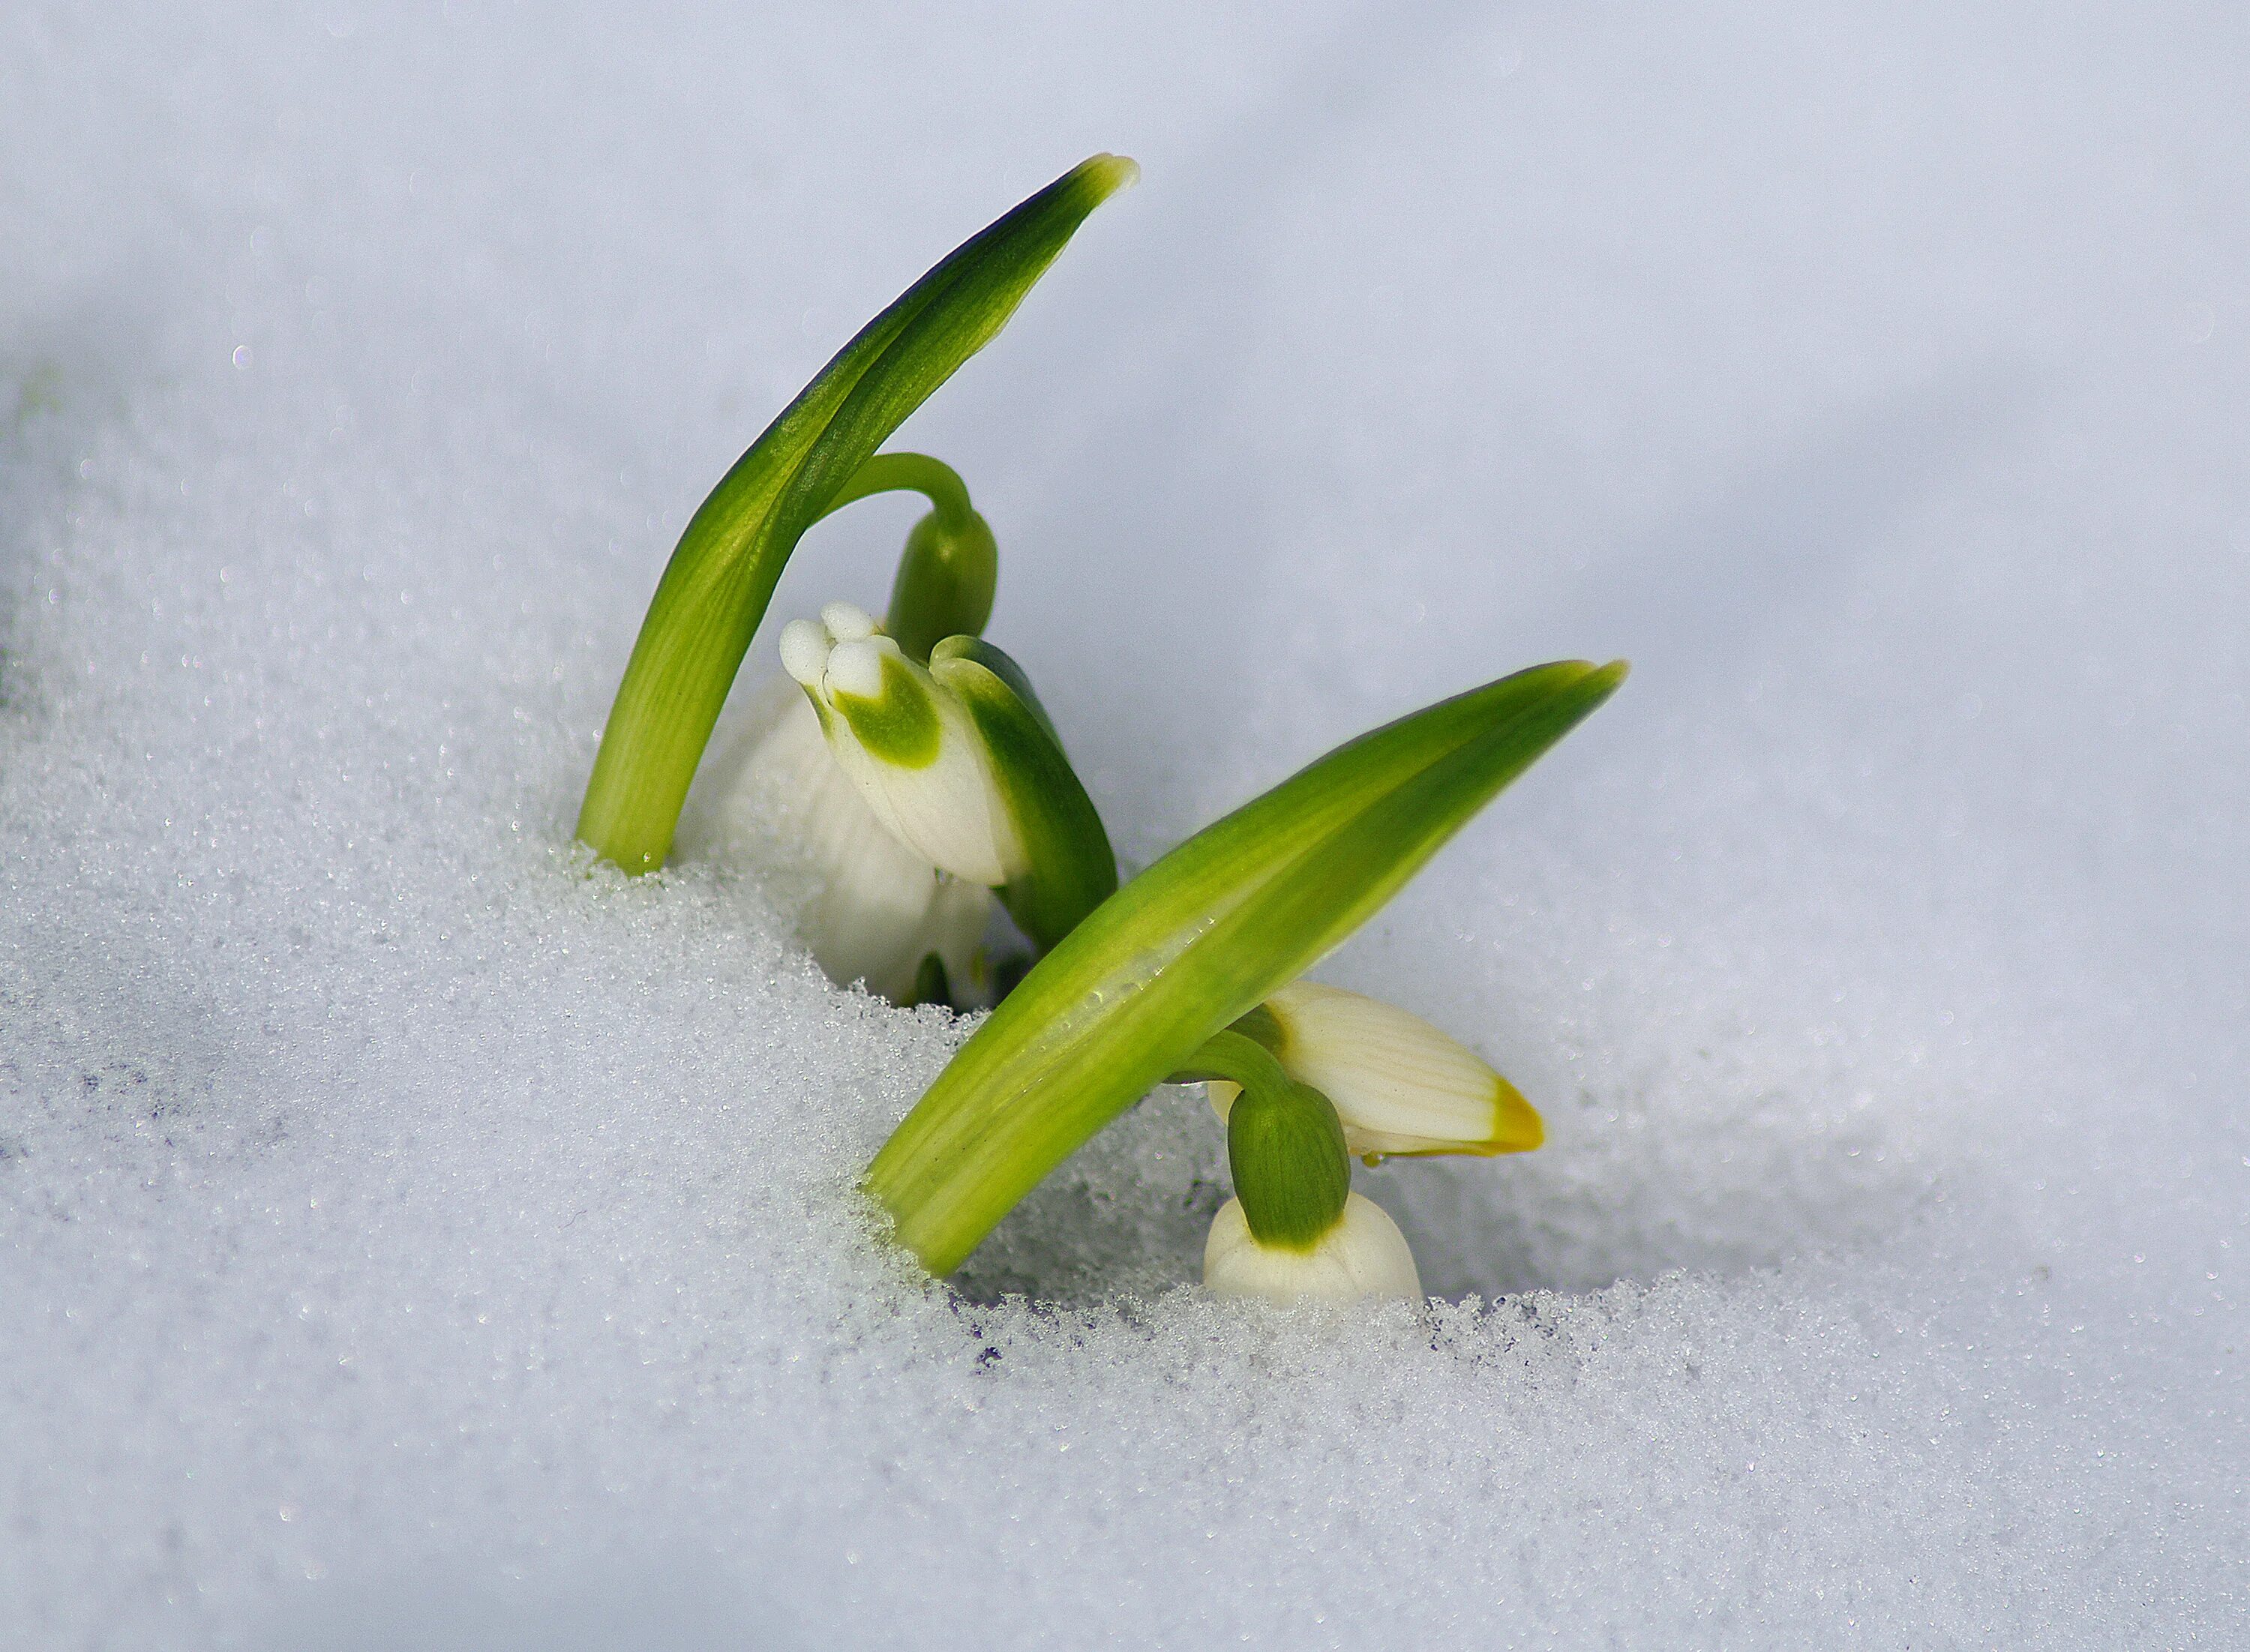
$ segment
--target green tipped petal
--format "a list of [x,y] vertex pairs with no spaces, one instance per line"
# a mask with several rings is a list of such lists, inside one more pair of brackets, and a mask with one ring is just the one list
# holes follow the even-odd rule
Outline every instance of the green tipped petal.
[[1066,1157],[1168,1074],[1189,1066],[1199,1046],[1295,977],[1363,922],[1482,806],[1613,692],[1625,668],[1568,662],[1533,668],[1440,703],[1348,743],[1184,843],[1107,900],[1056,946],[963,1048],[872,1163],[866,1185],[894,1218],[896,1237],[937,1274],[951,1271],[1018,1199]]
[[875,653],[866,643],[855,645],[873,654],[874,694],[866,697],[839,687],[832,696],[832,704],[862,747],[873,759],[894,767],[924,769],[938,761],[943,733],[935,695],[901,652]]
[[863,610],[840,602],[825,606],[820,622],[794,621],[783,630],[781,650],[785,669],[803,685],[818,712],[831,754],[859,788],[872,811],[899,840],[941,870],[989,888],[999,888],[1023,873],[1027,863],[1005,798],[992,774],[976,719],[960,699],[924,666],[909,661]]
[[931,654],[931,674],[963,703],[983,741],[986,763],[1010,816],[1025,869],[1000,888],[1000,898],[1025,934],[1043,951],[1051,949],[1118,887],[1115,856],[1097,811],[1074,773],[1051,723],[1019,667],[1002,650],[973,637],[956,636],[941,642]]
[[692,518],[657,588],[609,718],[577,825],[577,836],[629,873],[654,870],[667,856],[682,803],[721,706],[791,551],[898,425],[994,335],[1093,209],[1138,174],[1129,160],[1099,155],[1071,170],[951,253],[852,339],[745,452]]

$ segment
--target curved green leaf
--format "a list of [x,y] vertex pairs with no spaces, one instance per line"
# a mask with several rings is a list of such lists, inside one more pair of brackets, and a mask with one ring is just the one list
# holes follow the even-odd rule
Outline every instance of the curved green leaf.
[[1188,1066],[1199,1047],[1346,938],[1485,803],[1612,692],[1625,668],[1570,661],[1534,668],[1443,702],[1349,742],[1186,842],[1115,893],[1056,945],[958,1053],[871,1164],[865,1185],[894,1218],[896,1237],[940,1275],[956,1266],[1017,1201],[1078,1146],[1170,1072]]
[[1092,209],[1137,175],[1131,161],[1104,155],[1087,160],[963,244],[852,339],[743,455],[692,518],[653,596],[608,720],[577,825],[577,836],[630,873],[654,870],[667,855],[681,805],[726,696],[794,545],[898,425],[998,330]]

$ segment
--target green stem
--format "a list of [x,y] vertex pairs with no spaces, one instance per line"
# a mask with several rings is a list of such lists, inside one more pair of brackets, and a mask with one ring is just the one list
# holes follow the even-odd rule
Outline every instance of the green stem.
[[912,452],[880,453],[863,464],[821,513],[821,520],[860,499],[885,492],[919,492],[928,499],[941,524],[949,533],[961,532],[974,518],[968,491],[957,472],[935,457]]
[[1170,1074],[1164,1082],[1175,1084],[1207,1083],[1215,1079],[1235,1083],[1246,1092],[1264,1093],[1284,1087],[1289,1081],[1273,1054],[1260,1043],[1230,1029],[1214,1034],[1197,1048],[1184,1067]]

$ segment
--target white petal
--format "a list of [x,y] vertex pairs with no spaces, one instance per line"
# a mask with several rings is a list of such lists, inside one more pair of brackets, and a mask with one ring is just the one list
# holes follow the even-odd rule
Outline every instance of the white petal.
[[721,851],[756,862],[824,971],[842,985],[861,980],[873,991],[898,999],[910,992],[922,957],[936,951],[956,982],[967,979],[991,909],[990,891],[945,875],[901,843],[876,818],[828,749],[811,704],[795,686],[780,685],[781,696],[753,710],[753,728],[706,778],[718,788],[712,808]]
[[821,622],[833,638],[839,643],[869,637],[880,630],[877,623],[867,612],[851,603],[841,602],[834,602],[823,606],[820,614]]
[[780,653],[784,668],[794,680],[807,688],[817,689],[821,681],[833,644],[826,630],[818,623],[799,619],[790,622],[784,628],[780,639]]
[[[959,878],[990,887],[1006,884],[1024,869],[1024,852],[967,708],[922,666],[902,657],[894,639],[877,635],[839,641],[829,651],[817,693],[831,710],[825,731],[839,762],[859,787],[869,808],[900,840],[928,861]],[[852,702],[888,702],[893,696],[922,698],[935,715],[938,731],[935,759],[916,764],[892,761],[866,746],[851,721]]]
[[[1539,1116],[1508,1081],[1470,1051],[1423,1020],[1377,999],[1301,980],[1277,991],[1266,1002],[1283,1036],[1277,1057],[1288,1075],[1326,1093],[1337,1108],[1349,1150],[1360,1156],[1463,1153],[1486,1154],[1536,1148],[1544,1137]],[[1211,1102],[1223,1120],[1232,1099],[1232,1087],[1213,1084]]]
[[1308,1251],[1263,1246],[1253,1236],[1239,1200],[1230,1200],[1215,1216],[1206,1243],[1204,1270],[1206,1287],[1223,1298],[1254,1298],[1284,1304],[1307,1300],[1347,1300],[1367,1297],[1419,1299],[1423,1294],[1411,1249],[1390,1215],[1372,1201],[1356,1193],[1349,1194],[1338,1224]]
[[829,695],[845,694],[863,699],[878,699],[883,692],[884,665],[887,654],[897,654],[896,644],[887,638],[863,637],[839,641],[828,655],[823,684]]

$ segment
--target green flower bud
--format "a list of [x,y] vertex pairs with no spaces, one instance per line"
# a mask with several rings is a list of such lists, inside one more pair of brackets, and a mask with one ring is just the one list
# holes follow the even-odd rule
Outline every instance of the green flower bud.
[[951,517],[935,510],[922,517],[911,530],[895,575],[884,627],[909,659],[927,664],[937,642],[955,635],[979,636],[990,616],[996,589],[997,555],[994,535],[983,517],[970,510]]
[[1315,1245],[1339,1220],[1349,1192],[1349,1167],[1342,1126],[1330,1101],[1311,1086],[1286,1079],[1246,1091],[1233,1105],[1227,1122],[1229,1161],[1237,1198],[1241,1201],[1250,1230],[1261,1244],[1302,1250]]

